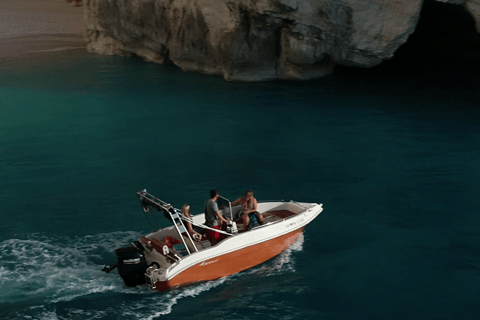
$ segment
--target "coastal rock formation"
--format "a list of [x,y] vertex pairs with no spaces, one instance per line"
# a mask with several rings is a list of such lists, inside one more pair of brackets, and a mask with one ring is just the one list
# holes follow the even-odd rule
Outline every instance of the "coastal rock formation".
[[476,23],[476,29],[480,34],[480,0],[466,0],[465,2],[465,6],[467,10],[471,15],[474,19]]
[[[158,63],[172,63],[185,70],[221,75],[228,80],[310,79],[331,73],[336,64],[365,67],[375,66],[390,58],[414,31],[420,15],[423,0],[204,0],[87,0],[85,14],[87,22],[88,51],[97,53],[129,56],[133,54]],[[478,30],[480,18],[480,0],[436,0],[465,6],[476,20]]]

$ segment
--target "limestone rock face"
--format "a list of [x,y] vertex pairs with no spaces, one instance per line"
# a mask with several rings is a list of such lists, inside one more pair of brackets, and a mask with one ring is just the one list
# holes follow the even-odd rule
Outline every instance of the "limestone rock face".
[[476,29],[480,34],[480,0],[466,0],[465,3],[465,7],[470,14],[471,14],[474,19],[476,23]]
[[[374,66],[392,57],[397,48],[404,43],[414,30],[420,15],[422,0],[205,0],[87,0],[85,14],[87,22],[88,50],[101,54],[138,55],[147,60],[162,63],[172,63],[185,70],[221,75],[228,80],[310,79],[331,73],[335,64],[366,67]],[[467,3],[468,10],[478,16],[480,0],[444,0],[443,2]]]

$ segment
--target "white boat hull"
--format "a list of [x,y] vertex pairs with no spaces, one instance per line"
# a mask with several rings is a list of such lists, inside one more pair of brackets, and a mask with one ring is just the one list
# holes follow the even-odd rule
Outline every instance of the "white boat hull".
[[155,269],[151,268],[147,270],[150,285],[160,291],[164,291],[171,288],[202,281],[212,280],[231,275],[258,265],[274,257],[293,244],[308,223],[321,213],[323,209],[321,204],[312,204],[280,203],[271,203],[259,204],[259,212],[268,212],[268,207],[295,205],[296,208],[303,207],[301,211],[290,217],[263,225],[254,229],[228,237],[216,245],[188,255],[168,266]]

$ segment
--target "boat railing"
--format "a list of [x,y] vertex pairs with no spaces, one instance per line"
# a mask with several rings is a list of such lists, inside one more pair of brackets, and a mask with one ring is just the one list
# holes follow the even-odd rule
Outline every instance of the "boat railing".
[[[160,225],[157,220],[154,212],[149,207],[153,207],[159,211],[165,212],[174,207],[163,201],[148,193],[146,189],[137,192],[137,195],[141,204],[147,221],[153,231],[161,229]],[[150,213],[157,226],[157,229],[154,228],[148,217],[148,211]]]
[[[218,200],[217,199],[219,210],[222,211],[223,209],[227,209],[227,210],[230,215],[231,220],[233,221],[233,217],[232,208],[230,200],[226,198],[219,195],[218,198],[220,199]],[[221,200],[224,200],[222,201],[218,201]]]
[[[148,217],[148,213],[149,211],[157,226],[157,230],[161,229],[160,225],[157,220],[154,211],[150,209],[155,207],[158,211],[162,211],[164,216],[168,219],[172,221],[175,228],[188,254],[192,253],[183,236],[184,233],[190,241],[195,252],[199,251],[192,237],[185,226],[184,221],[204,229],[209,230],[229,236],[234,234],[209,227],[208,226],[196,223],[192,219],[182,215],[181,210],[175,208],[170,204],[156,197],[149,193],[145,189],[138,192],[137,193],[146,218],[153,232],[156,231],[153,226]],[[226,203],[224,208],[228,209],[231,217],[233,218],[232,211],[231,202],[226,198],[219,196],[219,198],[223,199]]]
[[[164,216],[168,219],[172,221],[175,228],[178,233],[179,237],[189,255],[191,252],[183,236],[181,235],[186,234],[189,239],[191,243],[194,244],[194,242],[183,222],[184,218],[182,215],[180,210],[175,208],[171,205],[147,192],[147,190],[145,189],[138,192],[137,193],[138,196],[147,220],[149,224],[153,231],[155,231],[153,227],[148,218],[148,212],[150,212],[157,225],[159,231],[161,228],[151,207],[155,208],[159,211],[163,211]],[[196,252],[199,249],[194,245],[193,246]]]

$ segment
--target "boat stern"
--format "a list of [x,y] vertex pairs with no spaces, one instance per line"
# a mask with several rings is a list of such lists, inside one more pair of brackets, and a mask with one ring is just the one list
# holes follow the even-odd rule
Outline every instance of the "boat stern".
[[168,268],[166,267],[159,267],[154,264],[155,265],[149,266],[145,272],[145,281],[148,286],[152,289],[155,289],[161,292],[169,289],[172,287],[167,279],[166,275]]

